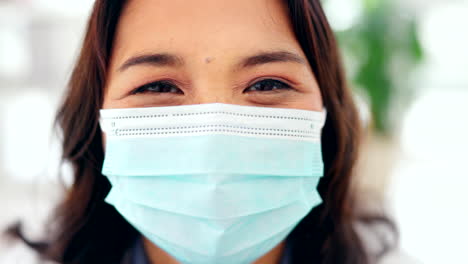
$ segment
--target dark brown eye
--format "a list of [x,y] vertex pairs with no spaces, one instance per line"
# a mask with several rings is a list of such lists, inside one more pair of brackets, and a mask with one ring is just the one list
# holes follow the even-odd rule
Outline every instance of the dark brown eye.
[[281,81],[272,79],[266,79],[258,82],[246,89],[245,91],[266,91],[285,90],[291,90],[292,88],[291,86]]
[[170,82],[166,81],[157,81],[155,82],[149,83],[135,89],[131,94],[148,93],[170,93],[183,94],[183,92],[176,86]]

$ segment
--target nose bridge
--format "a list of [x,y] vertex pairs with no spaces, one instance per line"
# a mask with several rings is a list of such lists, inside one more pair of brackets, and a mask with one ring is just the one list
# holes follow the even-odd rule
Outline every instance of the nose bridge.
[[232,73],[229,69],[231,59],[222,51],[210,49],[210,53],[202,52],[198,52],[203,55],[196,56],[189,67],[192,83],[192,99],[194,104],[219,103],[226,103],[235,104],[236,97],[232,87],[233,78]]
[[229,94],[229,97],[226,93],[222,93],[218,91],[216,92],[206,91],[206,89],[204,90],[199,90],[196,95],[194,100],[196,104],[217,103],[233,103],[233,98]]
[[227,88],[230,87],[225,79],[217,77],[219,78],[206,78],[202,81],[196,82],[194,86],[192,91],[195,104],[216,103],[226,103],[233,104],[235,100],[234,95],[232,89]]

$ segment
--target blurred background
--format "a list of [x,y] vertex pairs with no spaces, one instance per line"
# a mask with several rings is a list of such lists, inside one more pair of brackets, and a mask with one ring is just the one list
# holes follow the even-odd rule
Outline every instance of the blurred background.
[[[423,263],[468,263],[468,171],[465,166],[468,160],[468,0],[324,0],[323,3],[331,24],[339,39],[349,79],[358,101],[363,120],[367,127],[355,185],[356,191],[383,202],[398,224],[401,233],[400,246],[409,255]],[[59,166],[60,149],[52,127],[52,121],[77,54],[93,0],[70,1],[56,0],[0,0],[0,230],[19,218],[26,222],[26,234],[34,238],[39,236],[44,222],[64,190],[58,176],[59,172],[66,186],[70,181],[70,174],[66,165]],[[32,263],[32,257],[22,252],[20,247],[11,248],[6,241],[0,241],[0,263]],[[17,250],[18,254],[3,254]]]

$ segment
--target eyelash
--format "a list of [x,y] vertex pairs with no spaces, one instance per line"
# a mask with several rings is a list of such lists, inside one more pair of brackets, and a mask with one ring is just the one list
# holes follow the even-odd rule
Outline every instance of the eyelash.
[[[171,82],[173,81],[165,80],[157,81],[146,84],[135,89],[131,93],[132,95],[139,94],[148,93],[146,92],[160,94],[168,92],[174,92],[177,88],[176,94],[184,94],[176,85]],[[259,88],[258,86],[263,83],[263,84],[267,83],[274,86],[269,90],[251,90],[251,92],[278,92],[278,90],[293,90],[293,88],[288,84],[279,80],[273,79],[263,79],[253,84],[246,88],[247,90],[256,86]],[[157,86],[159,87],[158,91],[150,91],[150,89]],[[277,88],[279,84],[283,88]]]

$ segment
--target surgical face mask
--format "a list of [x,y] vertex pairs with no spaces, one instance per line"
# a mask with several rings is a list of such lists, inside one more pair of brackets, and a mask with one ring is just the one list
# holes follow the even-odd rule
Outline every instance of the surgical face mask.
[[320,138],[325,119],[325,111],[321,112],[294,109],[274,108],[213,103],[195,105],[101,110],[100,128],[106,133],[105,159],[102,172],[113,185],[105,201],[115,207],[122,216],[147,238],[182,263],[211,264],[234,264],[251,263],[277,246],[311,210],[322,201],[316,188],[323,171]]

